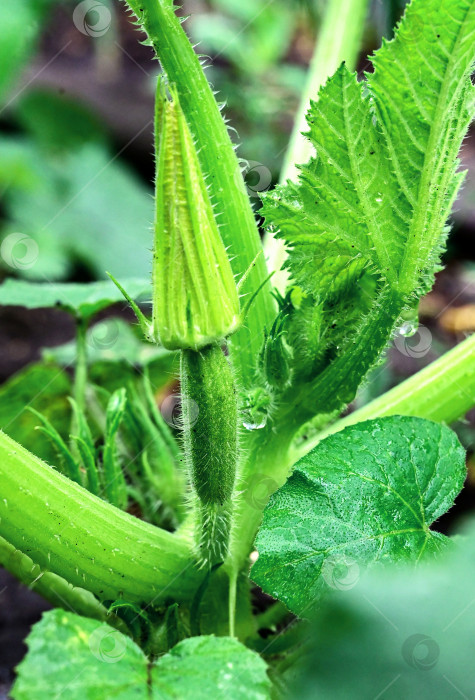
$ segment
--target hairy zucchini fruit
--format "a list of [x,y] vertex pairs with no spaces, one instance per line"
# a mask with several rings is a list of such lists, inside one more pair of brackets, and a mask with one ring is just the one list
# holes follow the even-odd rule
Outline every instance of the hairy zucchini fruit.
[[198,351],[184,350],[181,355],[181,374],[183,405],[183,422],[185,446],[190,468],[192,484],[199,503],[197,524],[199,557],[203,564],[211,566],[225,558],[228,546],[232,509],[232,497],[236,475],[236,468],[238,457],[238,404],[234,378],[228,359],[218,345],[210,345]]

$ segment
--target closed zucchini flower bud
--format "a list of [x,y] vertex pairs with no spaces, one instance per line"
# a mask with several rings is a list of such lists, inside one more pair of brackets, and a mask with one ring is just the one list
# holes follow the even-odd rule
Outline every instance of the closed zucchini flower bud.
[[218,228],[193,139],[174,89],[170,87],[171,101],[165,94],[161,85],[157,96],[156,119],[156,132],[159,136],[156,146],[157,170],[155,231],[153,265],[153,303],[152,334],[164,347],[172,350],[183,349],[197,350],[207,345],[218,343],[238,329],[241,324],[239,298],[232,270]]

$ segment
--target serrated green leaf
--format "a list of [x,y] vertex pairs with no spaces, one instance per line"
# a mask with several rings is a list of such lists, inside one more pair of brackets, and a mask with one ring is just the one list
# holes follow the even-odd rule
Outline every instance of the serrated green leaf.
[[[298,183],[288,183],[265,197],[263,212],[268,225],[280,229],[277,235],[285,239],[289,252],[287,266],[293,279],[320,311],[313,345],[318,345],[319,361],[311,367],[315,381],[308,385],[308,375],[297,377],[295,383],[303,385],[304,400],[314,401],[313,412],[327,413],[353,398],[359,383],[383,351],[402,312],[415,307],[421,295],[431,288],[448,231],[446,222],[464,175],[457,171],[457,155],[474,111],[475,90],[469,79],[475,57],[475,0],[412,0],[394,40],[385,43],[373,58],[374,72],[361,83],[343,65],[321,90],[308,115],[309,136],[317,155],[302,168]],[[308,316],[294,309],[288,316],[296,338],[313,334],[308,329]]]
[[445,238],[444,227],[463,177],[455,174],[459,163],[457,155],[474,112],[475,90],[469,80],[475,58],[475,2],[471,0],[412,0],[395,40],[384,44],[373,59],[374,73],[368,77],[368,86],[374,101],[378,123],[383,135],[384,154],[391,164],[392,178],[387,189],[404,194],[399,200],[404,206],[404,218],[408,217],[405,232],[404,256],[399,271],[399,286],[403,294],[425,291],[432,285],[434,269],[438,269],[441,248]]
[[394,257],[401,258],[401,233],[404,228],[396,213],[396,209],[385,191],[390,175],[388,162],[383,156],[380,136],[374,128],[369,96],[363,97],[363,86],[343,65],[321,91],[318,100],[312,104],[308,119],[310,128],[309,137],[317,151],[317,155],[302,171],[298,184],[291,183],[269,195],[265,209],[266,217],[281,228],[281,234],[291,248],[289,267],[294,278],[308,292],[314,294],[346,290],[368,267],[395,283],[397,268]]
[[13,700],[31,700],[44,697],[57,697],[64,692],[72,700],[101,700],[112,698],[124,700],[150,700],[207,700],[211,697],[231,697],[235,700],[268,700],[270,696],[270,682],[266,674],[266,665],[260,657],[233,638],[207,636],[185,639],[151,666],[139,647],[129,638],[105,624],[61,610],[54,610],[44,614],[42,620],[34,626],[27,640],[29,652],[17,669],[18,677],[12,692]]
[[[116,286],[110,281],[103,281],[88,283],[37,283],[13,279],[9,278],[0,287],[0,305],[7,306],[22,306],[29,309],[46,308],[58,308],[85,319],[89,319],[100,311],[116,303],[121,302],[123,298]],[[150,282],[144,279],[130,279],[123,282],[130,290],[130,294],[138,300],[150,297],[151,291]]]
[[[444,235],[445,223],[460,184],[460,177],[455,177],[458,152],[473,113],[475,91],[469,79],[475,56],[475,3],[471,0],[413,0],[394,40],[386,43],[373,57],[374,73],[362,84],[343,65],[320,92],[308,115],[309,136],[318,154],[303,169],[297,185],[291,183],[268,196],[265,211],[269,222],[280,227],[281,233],[291,248],[289,267],[298,282],[312,294],[358,277],[365,266],[373,270],[407,300],[431,280]],[[307,268],[304,264],[311,256],[323,266]]]
[[464,537],[457,538],[457,546],[435,562],[431,562],[417,570],[400,566],[373,572],[357,587],[328,601],[314,620],[308,657],[295,674],[299,679],[288,696],[296,700],[312,700],[319,698],[363,700],[380,697],[386,700],[414,699],[423,700],[453,700],[473,697],[473,632],[475,621],[473,582],[475,574],[475,527],[472,521]]
[[449,508],[462,487],[466,475],[464,451],[455,434],[446,427],[418,418],[396,416],[360,423],[326,439],[296,465],[294,473],[284,487],[271,497],[255,544],[260,556],[252,570],[252,578],[267,592],[283,601],[296,614],[309,614],[325,590],[352,588],[364,567],[404,560],[418,561],[426,552],[436,552],[446,545],[448,539],[428,527]]

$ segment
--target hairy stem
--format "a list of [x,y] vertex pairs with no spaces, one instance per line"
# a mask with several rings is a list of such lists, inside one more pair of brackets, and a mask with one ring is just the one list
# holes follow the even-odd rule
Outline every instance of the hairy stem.
[[298,458],[302,457],[317,445],[323,438],[344,428],[362,421],[390,415],[409,415],[449,424],[464,416],[475,404],[475,334],[464,341],[425,368],[358,410],[339,420],[306,442],[298,451]]
[[[229,253],[234,274],[241,278],[251,265],[261,248],[258,230],[240,170],[240,166],[219,108],[201,65],[174,11],[173,4],[170,0],[145,0],[139,4],[136,0],[128,0],[129,5],[142,23],[158,56],[169,81],[174,84],[187,122],[198,147],[198,155],[220,226],[220,233]],[[270,292],[270,284],[267,283],[254,302],[247,316],[245,325],[233,336],[230,346],[233,362],[244,384],[252,382],[256,358],[260,348],[263,328],[270,325],[275,313],[275,304]],[[261,285],[267,275],[264,257],[260,256],[256,261],[243,286],[242,293],[246,298]]]

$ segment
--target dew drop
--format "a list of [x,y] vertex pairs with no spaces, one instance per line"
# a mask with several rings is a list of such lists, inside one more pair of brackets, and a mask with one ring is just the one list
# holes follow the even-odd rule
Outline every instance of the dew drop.
[[259,422],[248,420],[243,421],[243,426],[245,429],[250,431],[257,430],[264,428],[266,425],[267,421],[265,416],[263,416]]
[[401,314],[399,327],[397,328],[396,335],[404,337],[411,337],[415,335],[419,327],[419,323],[418,308],[407,309]]
[[412,321],[404,321],[398,329],[399,335],[405,337],[410,337],[414,336],[417,330],[418,325]]

